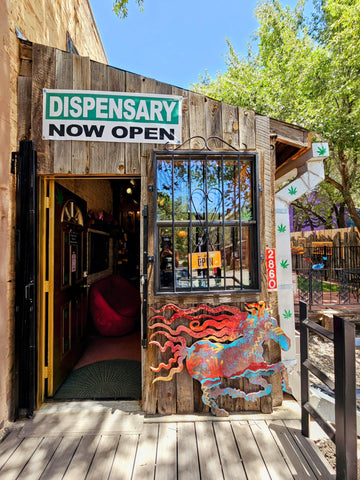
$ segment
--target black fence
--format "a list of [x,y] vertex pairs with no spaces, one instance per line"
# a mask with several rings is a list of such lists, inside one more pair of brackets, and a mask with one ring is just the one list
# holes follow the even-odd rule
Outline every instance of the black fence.
[[360,303],[360,246],[330,246],[308,247],[297,246],[293,248],[292,259],[292,264],[294,276],[295,303],[302,301],[306,302],[310,307],[316,305],[331,305],[356,304]]
[[[357,436],[355,364],[355,325],[341,318],[334,315],[334,333],[307,319],[307,306],[304,302],[300,302],[300,322],[301,372],[301,400],[302,422],[302,435],[309,437],[310,416],[319,424],[327,435],[336,444],[336,480],[353,480],[357,478]],[[327,339],[334,342],[334,357],[335,383],[309,359],[308,351],[309,335],[310,331]],[[335,428],[311,405],[309,391],[309,372],[319,379],[331,390],[335,393]]]

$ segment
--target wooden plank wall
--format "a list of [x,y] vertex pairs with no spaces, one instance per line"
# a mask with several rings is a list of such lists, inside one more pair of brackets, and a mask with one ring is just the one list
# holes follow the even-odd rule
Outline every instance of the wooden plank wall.
[[[32,125],[35,147],[40,153],[39,174],[114,175],[128,175],[141,177],[141,207],[149,205],[149,233],[148,254],[154,255],[153,222],[153,195],[147,187],[153,184],[153,151],[165,149],[162,145],[150,144],[61,141],[45,142],[41,137],[42,88],[67,88],[179,95],[183,97],[182,140],[197,137],[184,145],[184,149],[202,149],[205,145],[202,138],[219,137],[227,143],[215,139],[209,140],[209,148],[216,150],[232,150],[229,145],[239,150],[259,152],[259,181],[264,190],[260,197],[261,225],[261,252],[265,253],[265,247],[275,247],[273,191],[274,163],[270,148],[270,120],[254,113],[207,98],[201,95],[144,77],[43,46],[33,45]],[[149,413],[186,413],[206,410],[201,401],[201,393],[198,382],[194,382],[185,369],[174,377],[174,381],[152,383],[155,377],[149,366],[160,364],[160,357],[156,347],[151,345],[145,350],[143,365],[143,407]],[[262,279],[263,294],[211,295],[183,296],[178,301],[183,308],[205,303],[213,305],[228,304],[243,308],[244,302],[252,302],[262,299],[276,303],[275,298],[267,295],[264,275]],[[224,407],[230,411],[247,409],[269,411],[269,401],[250,403],[226,398],[222,400]],[[148,268],[149,290],[149,307],[148,318],[152,317],[150,307],[158,308],[175,300],[170,296],[154,296],[152,288],[154,278],[153,263]],[[161,355],[161,362],[166,359]],[[274,355],[270,351],[269,358]],[[141,224],[141,239],[143,233]]]
[[360,246],[360,234],[356,227],[351,226],[346,228],[332,229],[313,231],[295,232],[291,233],[291,240],[296,244],[300,238],[306,238],[306,247],[311,247],[311,243],[315,241],[332,241],[334,244],[334,246]]

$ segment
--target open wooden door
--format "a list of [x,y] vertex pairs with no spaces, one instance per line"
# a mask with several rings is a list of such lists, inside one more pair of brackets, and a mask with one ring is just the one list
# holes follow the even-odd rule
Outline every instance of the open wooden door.
[[81,198],[55,182],[54,229],[54,245],[53,328],[53,392],[54,394],[66,377],[71,371],[82,352],[87,316],[87,234],[85,222],[86,214],[86,202]]
[[53,396],[63,381],[70,372],[81,355],[86,331],[87,311],[87,231],[85,222],[87,209],[86,202],[81,198],[57,183],[53,179],[41,178],[39,184],[39,285],[38,360],[37,405],[41,404],[45,398]]

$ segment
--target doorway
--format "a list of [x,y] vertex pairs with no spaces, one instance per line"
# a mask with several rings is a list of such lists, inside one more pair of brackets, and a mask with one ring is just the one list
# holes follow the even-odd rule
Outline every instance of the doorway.
[[98,177],[58,178],[41,180],[40,197],[40,242],[39,246],[40,298],[40,318],[38,332],[38,405],[47,399],[61,400],[114,399],[140,399],[141,391],[140,254],[140,179],[132,177],[102,178]]

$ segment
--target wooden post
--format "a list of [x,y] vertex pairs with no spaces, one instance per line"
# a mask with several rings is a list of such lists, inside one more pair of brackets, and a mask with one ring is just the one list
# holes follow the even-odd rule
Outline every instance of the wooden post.
[[302,322],[307,319],[308,312],[307,311],[307,304],[301,301],[300,302],[300,330],[301,338],[300,343],[301,357],[301,401],[302,413],[301,417],[302,421],[302,434],[307,437],[309,437],[309,415],[308,411],[303,406],[308,403],[309,399],[308,382],[308,376],[309,378],[308,369],[304,365],[305,360],[307,359],[308,351],[308,343],[309,335],[308,330]]
[[356,392],[355,369],[355,325],[337,316],[334,316],[335,356],[335,416],[336,432],[335,436],[336,440],[336,462],[337,480],[349,480],[357,478],[357,438],[356,415]]

